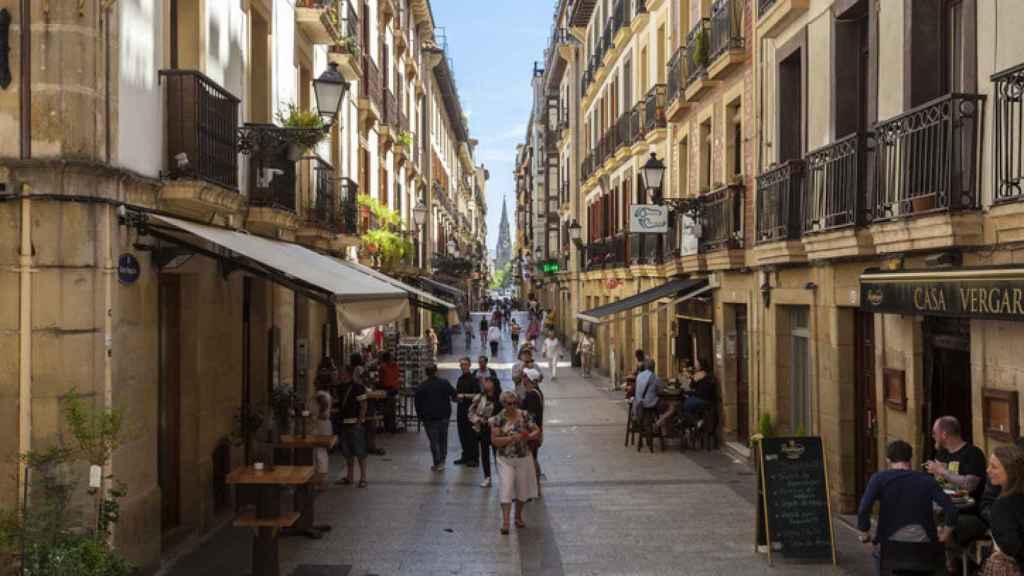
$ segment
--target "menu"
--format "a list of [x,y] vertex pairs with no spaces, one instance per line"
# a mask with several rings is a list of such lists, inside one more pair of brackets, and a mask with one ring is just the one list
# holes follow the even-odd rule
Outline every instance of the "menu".
[[767,519],[767,534],[770,548],[789,558],[834,558],[832,526],[828,502],[829,496],[822,443],[820,437],[776,437],[762,439],[761,460],[764,502]]

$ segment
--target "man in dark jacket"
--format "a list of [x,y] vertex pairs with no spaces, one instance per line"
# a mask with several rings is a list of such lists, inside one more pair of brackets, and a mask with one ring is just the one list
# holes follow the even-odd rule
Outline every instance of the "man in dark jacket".
[[469,408],[475,395],[480,393],[481,388],[476,375],[471,372],[471,361],[469,357],[465,357],[460,360],[461,373],[457,382],[456,391],[458,395],[457,412],[457,424],[462,453],[461,458],[455,461],[456,465],[463,464],[470,467],[476,467],[479,463],[479,440],[469,420]]
[[425,368],[427,380],[418,387],[415,398],[415,405],[418,416],[422,421],[428,437],[433,458],[432,470],[437,471],[443,470],[447,455],[447,439],[449,423],[451,412],[451,404],[456,398],[456,391],[448,381],[437,376],[437,365],[431,364]]

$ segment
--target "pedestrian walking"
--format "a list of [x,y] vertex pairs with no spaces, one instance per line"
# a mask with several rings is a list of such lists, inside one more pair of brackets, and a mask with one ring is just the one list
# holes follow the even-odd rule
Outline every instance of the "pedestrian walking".
[[494,414],[500,402],[500,389],[496,380],[487,375],[481,381],[483,390],[474,397],[469,410],[469,417],[479,443],[479,453],[484,477],[480,487],[490,487],[492,483],[491,464],[491,432],[489,421]]
[[434,328],[427,328],[427,335],[428,341],[431,347],[433,359],[437,357],[439,348],[439,341],[437,333]]
[[500,477],[499,492],[502,514],[501,534],[509,534],[510,515],[513,503],[515,504],[515,524],[517,528],[525,528],[523,509],[527,501],[537,497],[537,480],[534,461],[527,443],[539,437],[541,431],[525,411],[519,410],[519,398],[513,392],[503,392],[500,397],[503,410],[490,420],[491,432],[491,441],[497,452],[497,465]]
[[577,352],[580,356],[581,365],[584,377],[588,379],[591,375],[592,357],[594,346],[594,340],[587,332],[581,331],[578,337]]
[[552,382],[557,379],[557,374],[558,362],[562,356],[562,347],[554,332],[555,331],[548,331],[547,336],[544,341],[542,347],[542,357],[547,359]]
[[488,334],[487,336],[490,347],[491,356],[492,358],[497,356],[498,351],[501,338],[501,332],[497,325],[491,325],[488,330]]
[[532,343],[535,347],[537,346],[536,341],[540,334],[540,321],[535,317],[531,317],[528,327],[527,332],[527,337],[528,341]]
[[513,364],[511,371],[511,377],[517,394],[522,394],[522,386],[523,372],[527,369],[535,369],[539,378],[538,382],[542,381],[543,377],[538,366],[534,360],[532,348],[529,347],[529,343],[526,343],[519,353],[517,362]]
[[425,369],[427,379],[418,387],[415,397],[415,406],[418,416],[422,421],[427,434],[433,459],[432,471],[440,471],[444,470],[447,454],[447,441],[449,422],[451,414],[451,404],[456,398],[456,391],[448,381],[438,377],[436,364],[429,364]]
[[465,357],[460,360],[461,373],[456,384],[457,402],[457,427],[462,453],[461,457],[453,462],[454,464],[474,467],[478,466],[478,453],[479,441],[469,417],[469,409],[474,398],[479,394],[481,389],[477,377],[471,370],[471,361],[469,357]]
[[468,355],[472,349],[473,337],[473,331],[470,323],[468,317],[462,324],[462,328],[464,333],[465,343],[465,351]]
[[[366,449],[369,454],[380,455],[384,455],[385,451],[377,447],[376,442],[377,427],[378,425],[376,414],[377,410],[376,403],[368,401],[366,410],[363,421],[363,425],[365,429],[365,435]],[[369,373],[362,355],[359,352],[350,354],[350,363],[353,381],[363,387],[364,392],[369,389],[370,385],[367,378]]]
[[540,483],[542,472],[539,463],[539,450],[543,441],[543,428],[544,396],[539,387],[540,371],[533,368],[526,368],[523,373],[523,382],[524,390],[521,405],[522,409],[529,414],[539,430],[537,437],[529,441],[528,445],[534,460],[534,466],[537,479],[537,492],[539,497],[541,492]]
[[489,324],[486,312],[482,316],[479,324],[481,347],[483,342],[487,340]]
[[342,485],[352,485],[355,463],[358,462],[360,477],[358,485],[361,489],[367,486],[367,468],[366,464],[367,448],[364,425],[367,414],[367,406],[366,387],[357,379],[353,378],[341,383],[339,407],[339,416],[341,424],[339,438],[343,455],[346,461],[346,475],[335,483]]
[[513,346],[513,350],[518,350],[519,346],[520,333],[521,329],[520,325],[516,321],[515,319],[511,319],[509,328],[511,341]]
[[488,358],[485,354],[478,357],[478,367],[475,373],[475,375],[482,389],[484,379],[492,379],[496,386],[500,386],[500,381],[496,372],[496,371],[488,366]]

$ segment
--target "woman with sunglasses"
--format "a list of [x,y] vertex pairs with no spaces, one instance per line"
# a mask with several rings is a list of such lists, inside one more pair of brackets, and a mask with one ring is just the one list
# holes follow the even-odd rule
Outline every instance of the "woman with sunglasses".
[[501,534],[508,534],[511,506],[515,501],[515,524],[517,528],[524,528],[525,524],[522,515],[525,502],[537,497],[537,481],[533,457],[528,444],[539,439],[540,431],[530,415],[519,408],[519,398],[514,392],[506,391],[501,394],[500,399],[503,410],[490,420],[491,434],[491,442],[497,452],[497,464],[500,477],[499,491],[502,513]]

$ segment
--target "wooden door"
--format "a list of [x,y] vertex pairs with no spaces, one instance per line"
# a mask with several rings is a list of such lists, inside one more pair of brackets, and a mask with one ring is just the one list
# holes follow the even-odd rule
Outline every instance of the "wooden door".
[[861,497],[871,475],[878,469],[877,450],[877,408],[875,377],[874,313],[856,311],[855,316],[855,408],[855,449],[856,459],[855,466],[857,499]]
[[160,364],[159,387],[158,473],[162,504],[161,519],[164,532],[180,525],[181,426],[181,373],[180,358],[181,328],[180,305],[181,300],[179,276],[174,275],[161,275],[159,282],[159,360]]
[[964,439],[970,442],[972,434],[972,410],[970,356],[970,325],[967,319],[925,317],[923,324],[924,335],[925,403],[922,412],[921,432],[925,446],[932,448],[931,429],[935,419],[947,415],[956,417],[960,423]]
[[736,383],[737,441],[746,444],[749,439],[749,393],[747,327],[747,305],[735,305],[736,368]]

